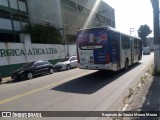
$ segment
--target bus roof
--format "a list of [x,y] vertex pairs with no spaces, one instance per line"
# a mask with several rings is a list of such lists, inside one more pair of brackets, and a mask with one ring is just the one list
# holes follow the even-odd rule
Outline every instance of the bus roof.
[[88,30],[96,28],[107,28],[107,30],[110,30],[124,35],[135,38],[140,39],[139,37],[134,36],[121,32],[116,29],[109,26],[103,26],[99,27],[92,27],[84,29],[80,29],[79,31]]

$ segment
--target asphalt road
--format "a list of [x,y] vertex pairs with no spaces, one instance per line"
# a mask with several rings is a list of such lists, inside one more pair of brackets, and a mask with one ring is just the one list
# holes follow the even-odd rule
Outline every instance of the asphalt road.
[[[0,111],[109,111],[112,105],[116,104],[116,101],[123,93],[127,88],[127,86],[131,84],[135,79],[140,72],[144,70],[144,69],[153,59],[154,54],[153,53],[150,55],[145,55],[142,60],[137,65],[131,66],[127,72],[123,71],[116,72],[112,72],[108,71],[102,72],[95,70],[82,70],[78,68],[66,71],[59,72],[49,75],[39,77],[29,80],[17,82],[12,82],[0,85]],[[66,118],[46,118],[44,119],[59,120],[80,120],[87,119],[82,117],[73,118]],[[23,118],[27,120],[34,119],[34,118]],[[89,119],[99,119],[97,118],[86,118]],[[16,120],[18,118],[13,118]],[[41,118],[36,119],[38,120]]]

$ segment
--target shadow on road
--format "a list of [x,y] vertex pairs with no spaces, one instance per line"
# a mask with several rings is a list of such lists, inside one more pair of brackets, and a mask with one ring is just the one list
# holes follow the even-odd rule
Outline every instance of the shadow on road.
[[129,67],[128,71],[122,70],[117,72],[109,71],[98,71],[94,73],[88,74],[90,75],[83,76],[79,78],[69,81],[58,86],[51,89],[52,90],[60,91],[65,92],[75,93],[84,94],[92,94],[94,93],[105,86],[112,82],[118,78],[136,67],[142,63],[138,63]]
[[48,75],[51,75],[49,74],[42,74],[44,75],[39,75],[35,76],[31,79],[27,79],[23,78],[15,80],[11,79],[6,81],[6,82],[3,83],[3,82],[0,84],[10,84],[14,83],[23,82],[28,80],[32,80],[36,78]]

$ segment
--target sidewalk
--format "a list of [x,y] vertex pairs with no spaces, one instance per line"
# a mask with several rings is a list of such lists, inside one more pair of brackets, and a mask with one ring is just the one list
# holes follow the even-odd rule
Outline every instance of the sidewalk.
[[13,81],[11,78],[12,77],[4,77],[6,78],[2,78],[2,80],[1,84]]
[[[128,109],[125,111],[160,111],[160,76],[152,76],[148,77],[145,81],[144,80],[140,88],[137,88],[132,96],[132,100],[130,100],[130,103]],[[133,118],[132,117],[123,119],[124,120],[160,120],[158,117],[145,117]]]

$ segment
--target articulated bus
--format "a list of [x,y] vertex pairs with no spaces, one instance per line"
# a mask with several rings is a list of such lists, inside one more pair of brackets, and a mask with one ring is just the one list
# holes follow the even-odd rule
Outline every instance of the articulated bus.
[[108,70],[117,71],[124,68],[124,69],[128,69],[128,65],[129,66],[135,63],[136,63],[142,59],[142,42],[140,38],[131,36],[120,32],[116,30],[113,28],[107,26],[105,27],[101,27],[78,30],[76,39],[77,45],[77,55],[79,66],[80,69],[84,69],[103,70]]

